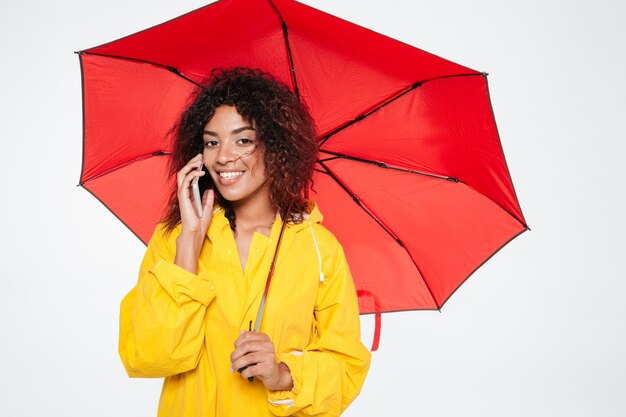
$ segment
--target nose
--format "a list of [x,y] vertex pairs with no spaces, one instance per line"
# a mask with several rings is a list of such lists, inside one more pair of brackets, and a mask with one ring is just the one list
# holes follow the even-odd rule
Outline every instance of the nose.
[[234,154],[234,150],[233,145],[226,141],[220,145],[217,152],[217,157],[216,159],[218,163],[223,164],[227,164],[235,160],[236,158]]

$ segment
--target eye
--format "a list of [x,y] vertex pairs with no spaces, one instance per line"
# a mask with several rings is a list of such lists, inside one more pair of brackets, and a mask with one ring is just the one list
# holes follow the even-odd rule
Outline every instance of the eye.
[[204,148],[206,149],[210,149],[215,147],[218,146],[218,141],[214,140],[210,140],[205,142],[204,143]]
[[247,146],[256,144],[255,143],[255,140],[247,138],[239,138],[236,143],[239,145]]

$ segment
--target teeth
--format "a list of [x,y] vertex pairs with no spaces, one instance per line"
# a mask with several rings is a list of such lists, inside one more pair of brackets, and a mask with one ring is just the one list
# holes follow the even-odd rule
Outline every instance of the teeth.
[[219,175],[222,178],[228,179],[237,177],[241,175],[242,175],[243,172],[242,171],[239,171],[235,172],[220,172]]

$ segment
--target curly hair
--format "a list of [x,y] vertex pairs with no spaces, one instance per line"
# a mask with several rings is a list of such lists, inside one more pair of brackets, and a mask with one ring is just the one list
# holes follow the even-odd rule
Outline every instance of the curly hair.
[[[234,106],[243,119],[254,124],[258,138],[264,149],[265,176],[269,179],[271,202],[275,209],[288,221],[297,223],[302,221],[301,213],[310,212],[310,205],[307,199],[317,155],[318,145],[314,121],[304,105],[287,86],[261,70],[237,67],[229,69],[215,69],[192,97],[190,106],[185,110],[177,124],[173,129],[174,145],[169,165],[169,175],[174,175],[202,150],[203,142],[203,129],[221,105]],[[172,231],[181,221],[177,191],[175,186],[170,195],[168,209],[163,221],[167,230]],[[232,230],[236,231],[234,210],[229,202],[214,187],[218,204],[224,208]],[[199,178],[201,194],[212,185],[209,175]]]

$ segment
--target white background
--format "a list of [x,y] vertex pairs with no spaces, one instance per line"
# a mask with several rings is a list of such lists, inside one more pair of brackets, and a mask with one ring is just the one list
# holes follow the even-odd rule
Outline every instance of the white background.
[[[439,2],[388,0],[379,2],[307,0],[308,4],[475,69],[489,72],[491,93],[502,142],[520,202],[532,231],[517,238],[474,274],[440,312],[409,312],[383,316],[381,351],[374,353],[372,368],[362,393],[345,416],[411,415],[446,416],[626,416],[626,275],[622,269],[625,252],[624,153],[626,3],[622,1],[447,1]],[[118,305],[124,294],[133,286],[144,247],[119,221],[77,184],[81,165],[82,116],[79,62],[73,51],[86,49],[161,22],[203,5],[201,1],[2,1],[0,8],[0,157],[2,196],[0,335],[0,416],[155,416],[161,380],[128,379],[117,356]],[[371,343],[373,320],[369,316],[362,319],[365,344]]]

